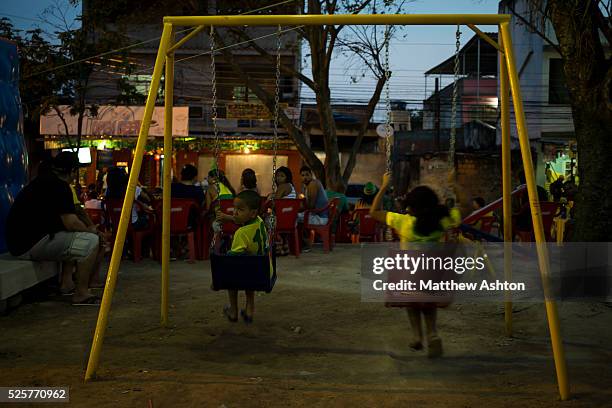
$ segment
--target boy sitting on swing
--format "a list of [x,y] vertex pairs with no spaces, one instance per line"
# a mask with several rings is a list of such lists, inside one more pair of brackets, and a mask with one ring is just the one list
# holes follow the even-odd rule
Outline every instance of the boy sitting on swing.
[[[232,242],[231,248],[227,255],[264,255],[268,249],[268,235],[263,221],[258,215],[261,203],[261,199],[257,192],[250,190],[246,190],[239,193],[234,200],[234,211],[233,216],[219,212],[217,216],[217,221],[222,222],[232,221],[241,226],[234,234]],[[236,322],[238,314],[238,290],[228,290],[230,304],[225,306],[223,311],[225,316],[232,322]],[[252,323],[254,311],[254,291],[246,290],[246,307],[239,312],[246,324]]]

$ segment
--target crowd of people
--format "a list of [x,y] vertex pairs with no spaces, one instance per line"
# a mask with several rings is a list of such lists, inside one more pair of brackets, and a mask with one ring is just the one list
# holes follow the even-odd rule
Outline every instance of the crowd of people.
[[[128,185],[128,173],[121,167],[108,168],[102,183],[92,184],[80,195],[73,185],[79,166],[75,153],[63,152],[51,160],[41,163],[37,176],[17,196],[7,219],[7,233],[9,251],[20,258],[39,262],[50,261],[63,263],[60,289],[63,294],[71,294],[73,304],[98,304],[99,298],[90,290],[104,285],[99,281],[100,264],[108,247],[108,235],[88,215],[88,210],[102,210],[107,203],[124,198]],[[303,188],[301,195],[296,191],[291,170],[283,166],[276,170],[274,191],[262,198],[255,171],[249,167],[242,172],[238,189],[234,188],[222,170],[213,167],[207,174],[206,183],[199,182],[197,167],[187,163],[180,171],[180,177],[171,184],[171,197],[192,200],[197,204],[198,212],[190,215],[189,223],[194,228],[204,219],[208,220],[215,234],[220,234],[224,222],[233,222],[239,226],[227,246],[227,255],[261,255],[269,250],[266,223],[266,213],[262,211],[262,199],[302,199],[297,223],[304,223],[305,213],[309,210],[308,225],[327,225],[330,221],[329,200],[337,199],[339,213],[348,212],[350,208],[345,196],[336,189],[326,190],[307,165],[299,169]],[[461,224],[462,216],[458,209],[460,203],[449,198],[444,205],[430,187],[420,186],[405,192],[392,193],[391,174],[384,174],[380,189],[371,181],[364,185],[361,197],[353,207],[358,210],[367,209],[372,217],[387,229],[389,240],[395,238],[401,242],[438,242],[444,239],[446,231]],[[410,346],[419,351],[426,342],[431,358],[442,354],[442,343],[436,328],[436,304],[417,303],[404,304],[415,334]],[[159,192],[151,192],[137,184],[130,216],[131,228],[137,231],[149,228],[155,221],[154,198]],[[241,316],[246,323],[253,322],[255,293],[247,291],[245,309],[238,311],[236,291],[229,291],[229,304],[224,309],[225,316],[234,323]],[[529,228],[530,216],[523,197],[518,198],[515,214],[517,228]],[[561,200],[572,189],[560,179],[551,185],[551,192],[555,200]],[[276,243],[276,255],[289,254],[288,239],[281,236]],[[233,199],[234,214],[225,214],[220,207],[220,200]],[[487,204],[480,196],[472,199],[472,210],[479,211]],[[359,218],[355,216],[349,221],[352,236],[359,233]],[[312,244],[309,234],[304,234],[302,252],[308,252]],[[465,203],[459,188],[454,184],[456,197]],[[539,188],[540,200],[548,200],[546,192]]]

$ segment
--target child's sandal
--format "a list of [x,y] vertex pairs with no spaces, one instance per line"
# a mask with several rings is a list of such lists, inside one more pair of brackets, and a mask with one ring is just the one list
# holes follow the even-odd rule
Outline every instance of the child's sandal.
[[240,314],[244,321],[247,325],[253,323],[253,318],[252,316],[248,316],[245,310],[241,308],[240,313]]
[[423,349],[423,346],[422,341],[418,340],[414,340],[409,343],[409,347],[414,350],[418,351]]
[[223,313],[230,322],[237,322],[238,318],[237,317],[233,317],[231,313],[231,306],[229,305],[225,305],[223,309]]
[[439,336],[432,336],[428,341],[428,357],[430,358],[434,358],[442,356],[443,353],[442,342]]

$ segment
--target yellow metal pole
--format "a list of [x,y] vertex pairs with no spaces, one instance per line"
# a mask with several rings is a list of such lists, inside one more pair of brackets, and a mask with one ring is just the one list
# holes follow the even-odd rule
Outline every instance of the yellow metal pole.
[[195,36],[201,32],[205,27],[206,26],[199,26],[194,29],[190,32],[184,37],[171,46],[167,51],[168,54],[173,54],[175,50],[179,48],[188,41]]
[[[509,95],[508,73],[505,59],[503,53],[499,53],[500,58],[499,62],[500,66],[500,91],[502,142],[502,162],[503,196],[504,260],[504,273],[506,281],[512,281],[512,260],[511,256],[512,234],[511,188],[511,159],[510,126]],[[504,310],[505,324],[505,332],[508,337],[512,337],[512,310],[511,293],[506,291],[505,296]],[[503,43],[500,37],[500,48],[503,48]]]
[[[168,323],[169,297],[169,273],[170,251],[170,222],[171,200],[171,187],[172,147],[173,99],[174,71],[174,53],[172,52],[166,55],[165,74],[165,90],[164,97],[165,101],[164,122],[164,150],[163,173],[163,195],[162,228],[162,268],[161,301],[161,326],[166,327]],[[173,43],[174,32],[172,32],[169,43]]]
[[523,163],[526,179],[532,218],[536,241],[538,259],[544,292],[546,308],[560,395],[562,400],[567,400],[570,396],[566,363],[556,303],[553,298],[549,288],[550,272],[550,267],[540,208],[538,199],[536,182],[523,107],[519,80],[513,52],[509,24],[504,22],[500,25],[511,91]]
[[478,28],[478,27],[473,24],[467,24],[468,27],[473,31],[480,37],[503,54],[503,50],[501,46],[501,45],[496,42],[489,36]]
[[131,214],[136,186],[141,167],[142,160],[161,76],[167,49],[172,29],[172,24],[165,24],[156,60],[149,92],[131,170],[119,224],[117,232],[100,309],[84,381],[92,379],[96,373],[99,363],[103,340],[108,321],[108,316],[116,284],[118,270],[121,259],[128,224]]
[[223,16],[164,16],[164,22],[173,24],[177,26],[247,26],[330,25],[390,25],[394,24],[405,25],[465,25],[469,24],[478,25],[496,25],[510,21],[511,16],[506,14],[358,14],[341,14],[313,15],[304,14],[300,15],[245,15]]

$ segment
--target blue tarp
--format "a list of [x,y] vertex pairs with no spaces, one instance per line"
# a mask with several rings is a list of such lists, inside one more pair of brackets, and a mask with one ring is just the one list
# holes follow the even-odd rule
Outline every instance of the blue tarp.
[[14,198],[27,182],[27,153],[23,133],[22,107],[19,92],[19,60],[17,46],[13,43],[0,38],[0,253],[7,252],[5,232],[6,217]]

